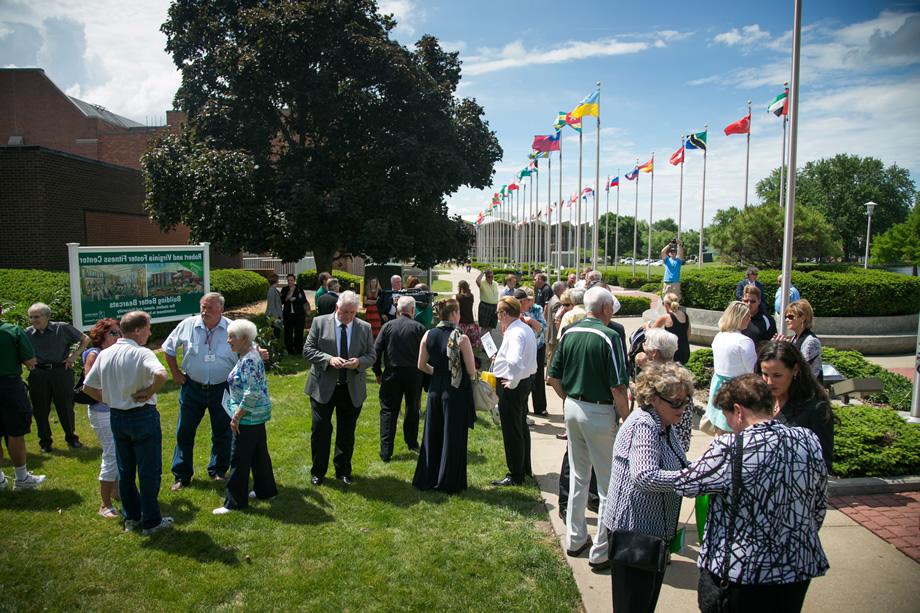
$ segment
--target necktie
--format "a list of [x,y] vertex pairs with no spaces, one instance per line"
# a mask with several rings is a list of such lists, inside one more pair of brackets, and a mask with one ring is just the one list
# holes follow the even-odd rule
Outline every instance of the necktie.
[[[347,330],[346,324],[340,324],[341,333],[340,336],[340,342],[339,357],[346,360],[348,359]],[[339,383],[345,383],[347,371],[344,368],[339,371]]]

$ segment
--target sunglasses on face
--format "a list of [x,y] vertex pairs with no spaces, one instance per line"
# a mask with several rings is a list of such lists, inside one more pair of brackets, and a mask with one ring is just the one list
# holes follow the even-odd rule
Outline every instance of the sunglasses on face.
[[681,409],[687,406],[690,402],[690,398],[686,397],[682,399],[676,400],[671,400],[661,395],[656,393],[656,396],[661,400],[667,404],[672,408],[676,410]]
[[118,330],[110,330],[108,333],[109,336],[114,337],[121,337],[121,332]]

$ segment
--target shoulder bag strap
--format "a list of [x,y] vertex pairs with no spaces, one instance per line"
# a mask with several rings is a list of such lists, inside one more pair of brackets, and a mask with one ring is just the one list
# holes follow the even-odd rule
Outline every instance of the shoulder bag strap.
[[734,536],[734,528],[737,517],[742,483],[741,476],[743,452],[743,433],[735,434],[732,457],[732,489],[731,504],[726,536],[725,547],[720,576],[720,586],[724,589],[728,584],[728,575],[731,546]]

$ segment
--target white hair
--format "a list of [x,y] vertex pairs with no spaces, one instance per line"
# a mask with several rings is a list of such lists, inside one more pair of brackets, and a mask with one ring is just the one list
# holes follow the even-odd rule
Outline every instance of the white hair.
[[46,317],[50,318],[51,314],[51,309],[47,304],[40,302],[34,304],[29,307],[28,312],[30,314],[34,313]]
[[402,280],[400,275],[392,275],[390,279],[391,285],[396,282],[401,282]]
[[609,291],[601,287],[593,287],[584,293],[583,299],[585,310],[590,313],[595,314],[600,314],[603,310],[604,306],[608,304],[613,305],[613,296]]
[[208,292],[201,297],[201,302],[204,302],[214,300],[218,301],[222,309],[224,308],[225,304],[225,299],[220,293],[216,292]]
[[336,305],[337,307],[341,307],[345,305],[351,305],[357,308],[360,306],[360,299],[356,293],[352,291],[348,290],[339,294]]
[[574,305],[584,304],[585,292],[584,288],[572,288],[570,291],[570,295]]
[[678,348],[678,339],[676,335],[662,328],[651,328],[646,331],[645,341],[643,346],[646,351],[657,350],[664,361],[672,360]]
[[230,322],[227,329],[228,335],[242,341],[244,339],[250,342],[254,341],[257,335],[257,327],[253,322],[247,319],[237,319]]
[[397,312],[402,313],[410,313],[414,314],[416,305],[416,302],[414,298],[410,296],[400,296],[397,302]]

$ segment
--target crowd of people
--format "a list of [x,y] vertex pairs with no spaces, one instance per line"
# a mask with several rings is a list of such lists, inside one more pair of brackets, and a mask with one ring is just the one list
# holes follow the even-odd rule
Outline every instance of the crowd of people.
[[[700,459],[689,461],[694,384],[688,369],[690,320],[680,305],[679,271],[684,246],[674,242],[661,251],[672,263],[661,315],[644,327],[641,352],[628,347],[625,328],[613,319],[621,305],[599,271],[588,270],[552,284],[538,271],[531,288],[509,273],[500,286],[488,268],[476,276],[479,304],[468,281],[459,282],[455,296],[435,303],[417,278],[392,277],[386,290],[373,278],[363,296],[342,289],[339,281],[324,272],[314,299],[318,310],[303,338],[310,301],[292,274],[281,288],[273,278],[266,304],[288,351],[311,363],[304,390],[312,407],[310,484],[321,487],[329,472],[346,487],[354,482],[355,429],[368,393],[366,371],[371,369],[379,386],[379,458],[386,464],[394,456],[403,404],[402,443],[418,456],[412,484],[417,488],[455,494],[467,488],[467,438],[476,421],[473,389],[484,366],[494,374],[507,473],[491,482],[494,487],[518,486],[533,477],[529,414],[548,415],[547,386],[562,400],[566,447],[560,472],[560,514],[566,525],[565,546],[568,556],[587,555],[592,570],[611,570],[614,609],[620,611],[653,611],[666,572],[665,550],[676,540],[681,496],[709,496],[709,515],[699,557],[701,610],[800,610],[810,579],[828,570],[818,534],[824,516],[827,475],[833,460],[833,414],[821,381],[820,342],[811,330],[813,311],[805,299],[792,302],[783,315],[793,336],[783,337],[765,309],[756,269],[749,270],[723,315],[713,344],[714,375],[700,428],[716,436]],[[265,426],[273,414],[264,362],[269,356],[256,342],[256,327],[250,320],[228,320],[223,296],[213,292],[202,296],[199,313],[180,322],[162,344],[166,368],[145,345],[150,335],[150,316],[141,310],[98,322],[85,334],[67,323],[51,321],[48,305],[32,305],[28,329],[0,322],[0,392],[5,397],[0,423],[15,468],[15,489],[37,488],[46,478],[26,470],[25,438],[34,416],[43,452],[52,450],[53,440],[48,418],[53,401],[68,446],[83,446],[75,432],[73,365],[82,356],[84,380],[77,384],[101,448],[99,516],[123,520],[125,529],[151,534],[174,524],[159,511],[163,440],[156,395],[170,377],[179,388],[179,410],[172,464],[172,492],[188,487],[194,477],[193,450],[197,428],[207,411],[212,432],[207,478],[225,487],[224,503],[212,512],[221,516],[278,495]],[[600,518],[592,534],[585,515],[590,508]],[[488,334],[498,349],[490,357],[483,341]],[[21,378],[22,364],[29,369],[28,394]],[[422,391],[428,396],[422,422]],[[0,471],[0,489],[10,486]]]

